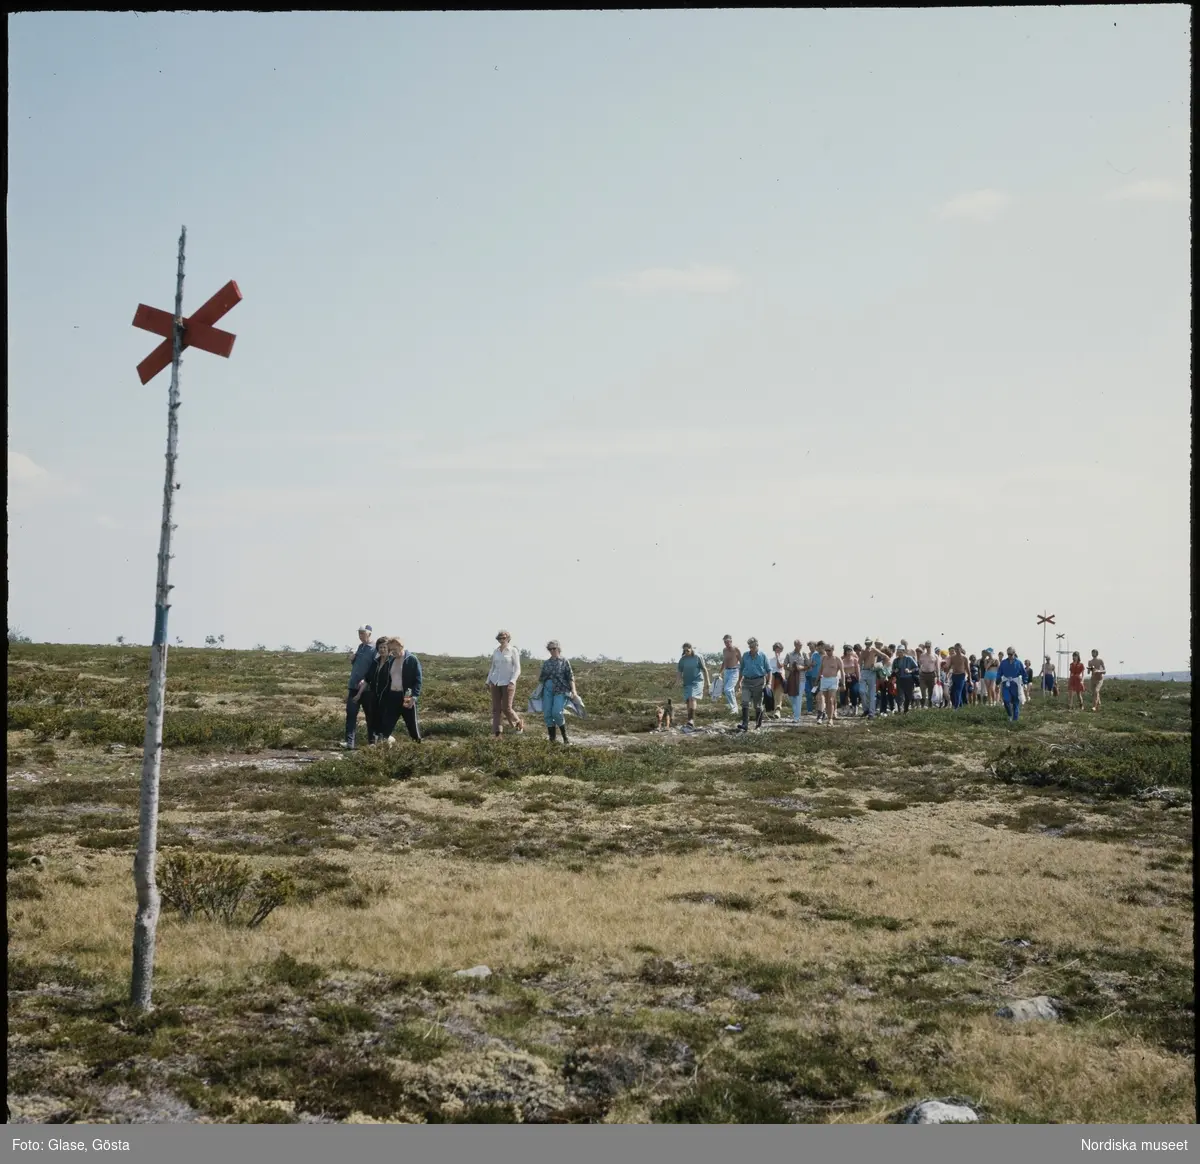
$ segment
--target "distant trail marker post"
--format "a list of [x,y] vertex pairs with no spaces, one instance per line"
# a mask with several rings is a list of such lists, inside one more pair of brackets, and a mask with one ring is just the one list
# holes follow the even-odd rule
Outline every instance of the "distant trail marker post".
[[138,904],[134,929],[130,1005],[145,1012],[151,1008],[156,931],[160,903],[155,874],[164,699],[168,652],[169,570],[173,495],[179,487],[175,480],[179,398],[179,373],[183,348],[191,346],[227,357],[231,354],[235,336],[211,326],[243,298],[235,282],[229,282],[188,319],[182,313],[186,233],[184,226],[179,239],[174,314],[139,304],[132,325],[167,338],[136,368],[143,386],[170,363],[171,367],[163,512],[157,570],[156,606],[140,790],[139,841],[133,868]]
[[[1043,659],[1047,658],[1046,651],[1046,637],[1048,625],[1055,625],[1055,615],[1044,613],[1037,618],[1037,624],[1042,626],[1043,630]],[[1045,683],[1041,684],[1042,699],[1044,700],[1046,696]]]
[[1063,642],[1066,638],[1065,633],[1056,633],[1056,639],[1059,644],[1056,650],[1056,655],[1058,663],[1056,677],[1061,676],[1063,660],[1064,656],[1069,655],[1069,641],[1064,649]]

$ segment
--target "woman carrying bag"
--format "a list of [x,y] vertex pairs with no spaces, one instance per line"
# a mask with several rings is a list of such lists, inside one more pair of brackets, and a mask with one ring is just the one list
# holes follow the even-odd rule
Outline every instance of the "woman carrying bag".
[[562,657],[560,643],[552,639],[546,646],[550,656],[543,664],[539,676],[539,690],[531,700],[540,696],[544,721],[547,727],[549,740],[556,741],[556,731],[561,731],[563,743],[569,744],[565,723],[564,709],[569,699],[576,707],[580,705],[569,660]]
[[801,718],[801,701],[805,688],[805,675],[808,664],[808,655],[804,652],[802,640],[796,639],[794,643],[794,649],[785,655],[783,661],[785,669],[785,690],[791,704],[793,722],[799,723]]

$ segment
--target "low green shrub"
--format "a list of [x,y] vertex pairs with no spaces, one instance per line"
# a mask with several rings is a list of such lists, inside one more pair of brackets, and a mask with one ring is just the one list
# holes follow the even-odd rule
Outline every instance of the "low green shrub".
[[244,860],[205,853],[190,853],[174,851],[166,854],[158,865],[158,883],[163,906],[176,910],[185,922],[200,916],[232,926],[241,922],[249,928],[257,928],[277,908],[295,896],[295,886],[289,874],[279,870],[266,870],[255,878],[249,865]]
[[1051,745],[1031,740],[1016,741],[1002,749],[990,761],[997,778],[1007,783],[1022,783],[1037,786],[1056,786],[1084,792],[1129,796],[1149,788],[1166,786],[1192,789],[1192,777],[1190,738],[1171,734],[1147,733],[1135,736],[1119,733],[1092,733],[1082,739],[1067,739]]

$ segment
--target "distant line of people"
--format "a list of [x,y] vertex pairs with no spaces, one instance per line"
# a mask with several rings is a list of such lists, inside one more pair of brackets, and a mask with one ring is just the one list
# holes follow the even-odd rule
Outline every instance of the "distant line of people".
[[[1031,660],[1021,660],[1012,646],[1001,653],[988,646],[978,656],[967,653],[960,642],[947,649],[935,649],[930,639],[911,648],[906,640],[886,645],[878,638],[838,649],[827,642],[794,640],[793,650],[785,654],[782,642],[774,642],[771,653],[760,652],[757,638],[750,637],[743,653],[728,634],[723,639],[720,674],[711,678],[702,659],[703,675],[714,702],[725,701],[731,713],[737,714],[740,690],[741,731],[748,730],[751,710],[759,728],[766,713],[781,719],[784,698],[790,703],[793,722],[800,722],[803,714],[814,715],[818,723],[832,724],[839,716],[873,718],[908,712],[914,707],[954,709],[969,705],[1004,706],[1009,719],[1017,722],[1021,707],[1028,699],[1034,678]],[[678,665],[688,710],[684,731],[694,730],[694,707],[698,689],[694,649],[686,642]],[[1098,709],[1105,668],[1096,650],[1086,668],[1092,677],[1093,711]],[[1043,668],[1043,688],[1057,695],[1054,667],[1047,655]]]
[[[677,664],[686,714],[685,733],[695,730],[695,712],[707,689],[714,703],[724,699],[731,714],[742,713],[738,731],[748,731],[751,712],[758,729],[767,713],[780,720],[785,699],[790,703],[793,722],[800,723],[803,714],[814,715],[817,722],[831,725],[839,716],[872,718],[909,713],[911,709],[1003,705],[1010,721],[1018,722],[1021,705],[1028,700],[1034,677],[1030,661],[1020,659],[1011,645],[1002,653],[985,647],[977,658],[958,643],[947,649],[935,649],[930,639],[911,648],[906,640],[886,645],[879,638],[837,649],[824,641],[795,641],[789,653],[777,640],[769,654],[760,650],[757,638],[750,636],[745,653],[725,634],[718,672],[686,641]],[[393,731],[402,719],[411,740],[421,741],[417,712],[423,677],[420,662],[397,637],[381,636],[372,643],[372,626],[359,627],[360,646],[352,652],[343,748],[355,749],[359,711],[366,716],[369,743],[394,742]],[[564,712],[585,713],[570,663],[557,640],[550,641],[528,709],[542,714],[549,740],[569,743]],[[521,657],[507,630],[498,631],[486,682],[490,694],[492,736],[500,736],[505,725],[520,734],[526,726],[514,707],[516,684],[521,674]],[[1084,673],[1088,675],[1093,711],[1098,710],[1106,668],[1096,649],[1085,666],[1078,651],[1073,653],[1068,684],[1068,706],[1083,709]],[[1048,655],[1042,666],[1042,691],[1057,697],[1057,675]],[[668,700],[665,719],[670,726],[671,705]]]

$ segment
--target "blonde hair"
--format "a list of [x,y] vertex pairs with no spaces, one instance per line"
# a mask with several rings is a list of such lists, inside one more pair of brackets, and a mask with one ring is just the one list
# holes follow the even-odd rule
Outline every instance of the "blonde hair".
[[399,637],[389,637],[387,641],[387,645],[389,649],[397,649],[402,652],[404,648],[404,642]]

